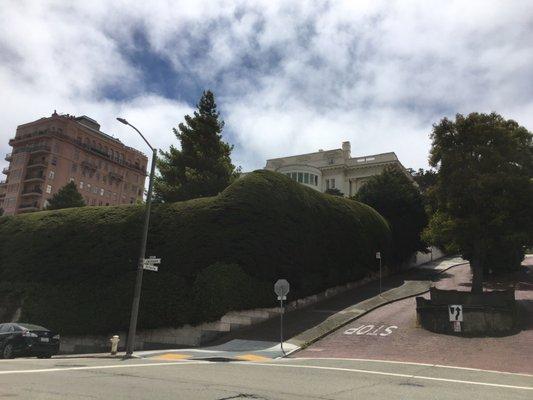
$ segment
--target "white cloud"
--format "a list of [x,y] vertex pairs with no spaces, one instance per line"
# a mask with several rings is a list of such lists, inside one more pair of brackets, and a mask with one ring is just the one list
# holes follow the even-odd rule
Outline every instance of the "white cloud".
[[[236,145],[233,161],[247,169],[263,167],[266,158],[338,147],[343,140],[351,140],[354,155],[396,151],[405,166],[426,166],[431,124],[444,116],[460,113],[497,111],[531,129],[533,125],[533,84],[531,80],[533,12],[528,1],[342,1],[338,2],[228,1],[206,1],[113,2],[101,1],[68,3],[61,1],[4,1],[0,6],[0,81],[3,117],[0,123],[0,151],[9,152],[7,142],[18,125],[50,114],[54,109],[73,114],[86,114],[100,121],[103,130],[144,151],[144,144],[113,119],[120,114],[138,126],[160,148],[175,142],[171,130],[192,107],[179,99],[167,99],[148,90],[145,73],[124,56],[123,50],[136,47],[135,34],[144,34],[152,53],[170,62],[178,74],[202,87],[215,87],[228,131]],[[111,88],[119,89],[126,99],[104,98]]]

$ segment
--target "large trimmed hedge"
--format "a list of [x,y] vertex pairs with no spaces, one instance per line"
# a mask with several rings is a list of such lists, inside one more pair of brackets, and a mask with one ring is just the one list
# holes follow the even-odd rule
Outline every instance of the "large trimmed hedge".
[[[312,294],[331,286],[358,279],[376,267],[375,253],[389,247],[390,233],[386,221],[371,208],[355,201],[319,193],[275,172],[257,171],[238,180],[217,196],[170,204],[154,205],[152,213],[147,254],[163,258],[158,272],[145,272],[139,324],[141,328],[176,326],[216,319],[227,310],[273,305],[272,285],[277,278],[283,277],[291,281],[291,298]],[[143,208],[139,206],[89,207],[43,212],[0,218],[0,308],[15,298],[23,299],[22,319],[47,326],[65,333],[106,333],[127,328],[140,238]],[[232,276],[246,295],[226,295],[233,289]]]

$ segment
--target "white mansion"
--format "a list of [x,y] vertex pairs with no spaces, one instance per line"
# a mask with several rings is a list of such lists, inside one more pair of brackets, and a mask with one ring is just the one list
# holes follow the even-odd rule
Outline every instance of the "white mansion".
[[338,189],[346,196],[353,196],[370,177],[381,173],[386,166],[393,165],[401,169],[412,179],[398,159],[394,152],[352,158],[350,141],[342,142],[342,148],[330,150],[319,150],[318,152],[272,159],[267,160],[265,169],[285,174],[298,182],[322,192],[328,189]]

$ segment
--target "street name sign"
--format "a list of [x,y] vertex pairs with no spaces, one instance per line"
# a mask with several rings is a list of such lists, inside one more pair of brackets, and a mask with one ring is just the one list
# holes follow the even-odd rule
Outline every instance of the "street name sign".
[[284,279],[280,279],[275,283],[274,287],[274,291],[277,295],[278,296],[278,300],[286,300],[286,296],[289,292],[290,288],[290,285],[288,281]]
[[143,269],[157,272],[159,267],[155,264],[159,264],[161,263],[161,259],[154,256],[151,256],[151,257],[143,259]]
[[449,305],[448,308],[449,314],[449,318],[450,322],[462,322],[463,320],[463,306],[461,305]]
[[380,252],[376,252],[376,254],[375,258],[377,259],[381,259],[381,255]]

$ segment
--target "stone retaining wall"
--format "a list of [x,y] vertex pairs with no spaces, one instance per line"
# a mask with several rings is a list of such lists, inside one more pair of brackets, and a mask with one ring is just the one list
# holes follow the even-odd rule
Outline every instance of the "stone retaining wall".
[[[430,288],[430,300],[420,297],[416,297],[418,323],[424,328],[431,332],[463,336],[499,336],[511,334],[517,330],[519,325],[519,314],[514,295],[514,290],[486,292],[482,294],[472,294],[468,292]],[[463,322],[460,322],[460,332],[455,331],[452,321],[450,322],[448,309],[449,305],[462,305],[463,315]]]

